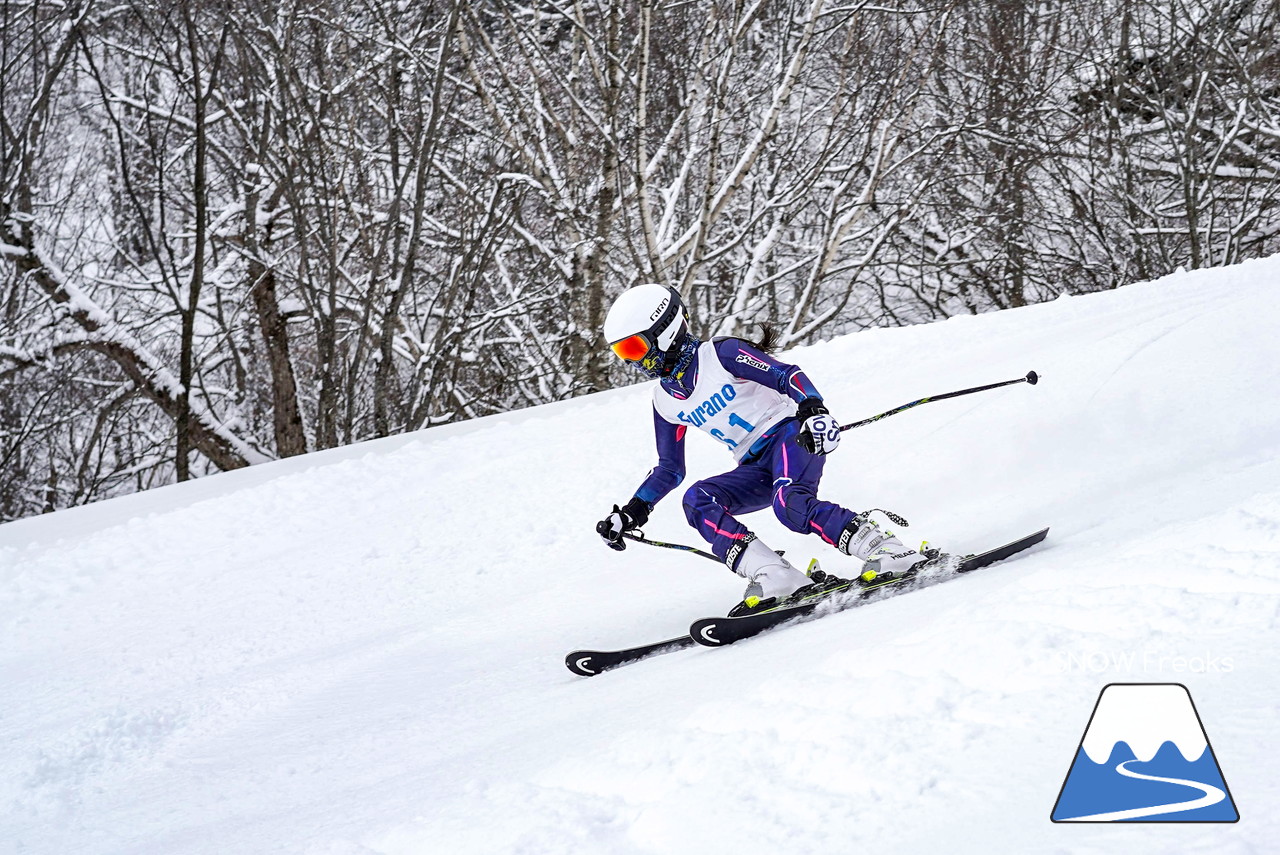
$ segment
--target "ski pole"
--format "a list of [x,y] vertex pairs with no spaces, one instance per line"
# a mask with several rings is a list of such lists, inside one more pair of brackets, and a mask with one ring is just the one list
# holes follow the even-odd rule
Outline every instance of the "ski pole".
[[643,532],[636,531],[636,533],[628,532],[623,532],[623,537],[630,540],[654,546],[689,552],[722,564],[724,563],[713,554],[690,546],[679,544],[674,544],[650,539],[644,536]]
[[[636,542],[654,546],[689,552],[708,559],[725,566],[723,562],[713,554],[687,545],[668,543],[647,538],[641,530],[634,533],[630,532],[623,532],[623,537]],[[883,512],[905,526],[906,521],[888,512]],[[776,551],[779,556],[784,555],[783,551]]]
[[1039,378],[1035,371],[1030,371],[1025,377],[977,387],[922,398],[895,408],[875,416],[863,420],[840,426],[840,431],[846,431],[863,426],[922,404],[989,390],[1025,382],[1031,385],[1035,385]]

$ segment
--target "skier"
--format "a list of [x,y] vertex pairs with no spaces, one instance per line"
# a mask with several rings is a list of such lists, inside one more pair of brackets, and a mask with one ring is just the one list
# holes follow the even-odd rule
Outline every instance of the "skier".
[[701,341],[691,335],[687,310],[675,288],[645,283],[620,294],[606,317],[603,335],[616,355],[659,383],[652,399],[659,462],[624,506],[614,508],[596,528],[610,548],[625,549],[624,533],[645,525],[656,503],[683,482],[686,473],[684,441],[688,426],[703,429],[732,452],[739,465],[728,472],[698,481],[684,493],[683,506],[687,520],[711,545],[712,552],[749,583],[743,600],[729,615],[745,614],[814,592],[819,585],[767,546],[736,517],[771,506],[778,519],[791,531],[816,534],[845,554],[864,561],[863,574],[902,573],[934,557],[911,549],[868,517],[816,496],[826,456],[839,447],[841,432],[814,385],[798,366],[782,363],[764,351],[768,346],[733,337]]

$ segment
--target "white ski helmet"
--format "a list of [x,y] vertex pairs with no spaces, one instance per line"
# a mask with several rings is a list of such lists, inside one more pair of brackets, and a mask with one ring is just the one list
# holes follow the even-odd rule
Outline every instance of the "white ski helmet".
[[650,283],[636,286],[622,293],[613,304],[606,317],[602,333],[617,357],[637,366],[642,372],[652,377],[661,377],[670,372],[688,335],[688,312],[676,290],[666,286]]

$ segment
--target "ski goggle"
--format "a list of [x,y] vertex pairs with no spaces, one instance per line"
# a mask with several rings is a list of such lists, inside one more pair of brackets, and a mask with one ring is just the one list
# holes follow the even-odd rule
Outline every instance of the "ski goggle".
[[650,351],[652,346],[644,334],[638,333],[611,344],[611,348],[618,357],[628,362],[640,362]]

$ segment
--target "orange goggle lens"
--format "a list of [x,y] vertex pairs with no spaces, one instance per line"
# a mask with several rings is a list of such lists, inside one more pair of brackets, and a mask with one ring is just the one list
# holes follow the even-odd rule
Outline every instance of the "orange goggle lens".
[[642,360],[650,350],[650,344],[640,333],[611,344],[612,349],[617,356],[624,360],[634,362]]

